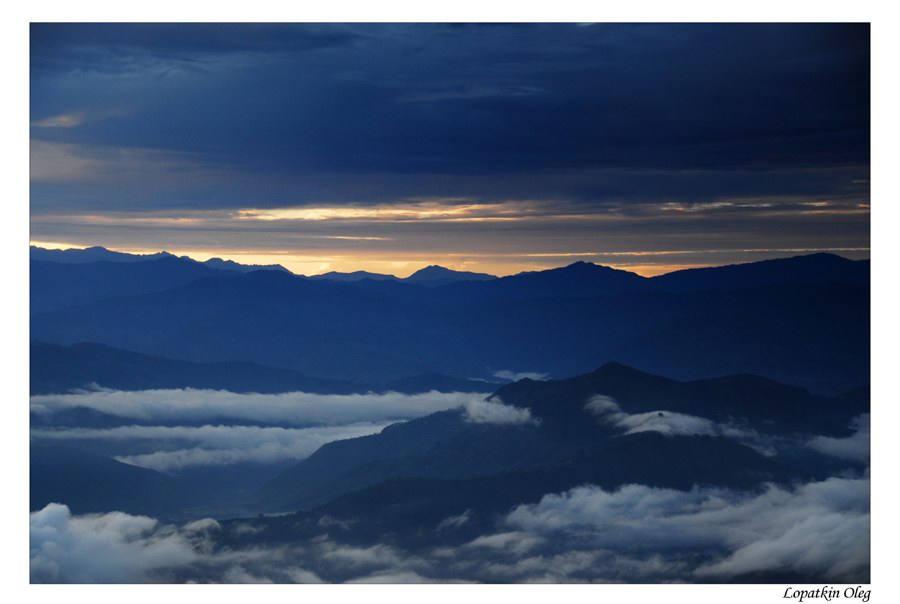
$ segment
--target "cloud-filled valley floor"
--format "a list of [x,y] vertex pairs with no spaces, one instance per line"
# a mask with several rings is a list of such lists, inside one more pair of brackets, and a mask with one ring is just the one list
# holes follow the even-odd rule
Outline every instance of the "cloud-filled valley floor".
[[[31,514],[31,567],[33,582],[135,582],[160,581],[233,582],[318,582],[322,581],[409,582],[485,581],[490,582],[656,582],[679,581],[720,582],[735,578],[825,577],[834,582],[868,581],[869,549],[869,481],[867,473],[856,477],[832,478],[787,488],[770,485],[754,492],[698,487],[685,492],[630,484],[613,491],[584,486],[563,493],[546,495],[536,504],[518,506],[499,519],[494,530],[459,544],[438,546],[411,551],[386,544],[352,544],[330,536],[325,527],[343,524],[343,519],[321,517],[322,534],[291,545],[222,545],[266,530],[249,522],[220,523],[208,518],[179,526],[167,525],[147,517],[116,513],[73,516],[65,506],[53,504]],[[451,532],[467,523],[466,516],[448,518],[439,530]]]

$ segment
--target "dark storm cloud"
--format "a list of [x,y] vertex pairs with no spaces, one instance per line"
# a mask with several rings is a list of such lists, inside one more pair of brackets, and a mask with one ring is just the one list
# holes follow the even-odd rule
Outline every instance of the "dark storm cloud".
[[[470,25],[300,25],[33,25],[32,116],[34,138],[49,143],[67,143],[78,156],[102,153],[104,148],[152,149],[206,165],[207,170],[251,174],[248,194],[270,193],[272,204],[296,203],[306,182],[347,173],[366,182],[365,175],[393,175],[393,189],[384,197],[402,197],[420,189],[405,182],[416,175],[465,175],[466,194],[494,198],[511,197],[507,184],[521,174],[538,172],[537,194],[546,197],[627,198],[643,176],[612,179],[617,182],[579,178],[586,169],[669,171],[677,182],[683,169],[741,169],[766,174],[771,170],[856,166],[855,176],[864,176],[868,158],[868,27],[864,25],[609,25],[578,27],[569,24],[478,27]],[[795,178],[808,190],[829,175],[805,172]],[[729,177],[715,184],[716,194],[732,194]],[[773,182],[771,189],[798,188]]]
[[[359,269],[407,273],[431,263],[500,274],[554,267],[573,257],[656,273],[680,267],[758,260],[794,250],[828,250],[867,255],[869,244],[869,27],[865,24],[519,24],[508,25],[390,24],[37,24],[32,26],[31,128],[32,239],[39,243],[160,251],[281,263],[300,273]],[[308,207],[321,208],[404,205],[483,205],[477,221],[387,220],[244,220],[258,210]],[[649,251],[676,252],[677,258],[628,262],[617,254]]]
[[202,24],[169,23],[165,24],[110,23],[46,24],[38,23],[31,26],[31,63],[34,76],[46,76],[55,72],[78,71],[125,71],[144,68],[149,63],[166,61],[187,63],[202,62],[202,58],[231,53],[249,52],[260,53],[301,52],[351,43],[357,36],[350,31],[339,28],[315,25],[263,24],[236,24],[232,23]]

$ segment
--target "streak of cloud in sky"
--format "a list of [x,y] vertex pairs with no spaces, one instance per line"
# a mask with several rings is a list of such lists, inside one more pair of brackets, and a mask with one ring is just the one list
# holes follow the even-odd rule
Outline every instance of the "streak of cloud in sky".
[[359,269],[405,275],[430,263],[503,275],[586,260],[651,274],[686,266],[724,264],[792,254],[789,250],[832,251],[856,258],[869,256],[869,25],[813,24],[704,25],[612,24],[578,27],[574,24],[462,25],[367,24],[247,25],[225,24],[33,24],[31,30],[31,199],[33,240],[65,246],[101,245],[125,251],[170,251],[202,259],[217,256],[248,263],[280,263],[300,274]]

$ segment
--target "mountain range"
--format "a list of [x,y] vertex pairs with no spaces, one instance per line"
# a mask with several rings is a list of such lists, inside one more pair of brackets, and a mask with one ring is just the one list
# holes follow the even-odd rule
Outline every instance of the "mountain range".
[[[216,269],[184,258],[165,257],[134,262],[31,262],[32,339],[65,346],[90,342],[152,356],[196,363],[254,363],[326,380],[377,384],[429,374],[493,381],[500,372],[545,374],[554,377],[577,375],[613,359],[676,378],[695,379],[733,373],[752,373],[832,394],[868,384],[869,312],[869,264],[824,253],[736,266],[686,270],[652,278],[582,262],[565,267],[498,278],[420,284],[413,280],[336,280],[296,276],[283,271],[261,270],[246,272]],[[444,269],[426,274],[447,275]]]
[[96,246],[80,249],[76,248],[66,249],[48,249],[32,245],[30,249],[30,259],[34,260],[72,264],[77,264],[99,262],[113,262],[130,263],[157,260],[165,258],[179,258],[183,260],[205,265],[210,268],[243,272],[250,272],[256,270],[277,270],[285,272],[290,272],[281,265],[249,265],[214,257],[202,262],[183,256],[179,257],[165,251],[149,254],[134,254],[109,250],[100,246]]
[[431,265],[417,271],[405,278],[399,278],[393,275],[367,272],[368,271],[356,271],[347,273],[335,272],[329,272],[318,275],[311,276],[310,279],[318,279],[343,282],[356,282],[366,280],[400,282],[431,286],[447,285],[451,283],[471,281],[490,281],[498,278],[488,274],[462,271],[456,271],[435,265]]

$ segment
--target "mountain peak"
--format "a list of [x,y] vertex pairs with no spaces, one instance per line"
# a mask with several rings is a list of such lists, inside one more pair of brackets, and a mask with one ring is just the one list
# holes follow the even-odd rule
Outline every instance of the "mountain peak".
[[596,273],[594,274],[604,273],[611,274],[616,273],[633,275],[639,277],[639,275],[623,270],[600,264],[584,261],[577,261],[554,270],[584,273]]
[[35,260],[71,264],[98,262],[136,262],[166,258],[175,256],[167,252],[160,252],[142,255],[110,250],[101,246],[93,246],[85,248],[51,249],[30,245],[30,259]]
[[[212,268],[222,270],[229,270],[247,273],[260,270],[271,271],[276,271],[290,273],[286,268],[279,264],[263,265],[252,264],[248,265],[238,263],[232,260],[226,260],[218,257],[214,257],[200,263]],[[162,253],[167,255],[167,252]]]
[[409,278],[416,277],[444,276],[450,274],[456,274],[457,271],[438,265],[429,265],[413,273]]
[[607,377],[617,376],[618,377],[641,377],[648,376],[655,377],[648,373],[635,368],[616,361],[609,361],[598,368],[590,375],[601,375]]
[[387,274],[376,273],[360,270],[350,272],[343,272],[331,271],[316,275],[312,275],[308,278],[315,280],[326,280],[342,282],[355,282],[367,279],[375,281],[398,281],[399,279],[393,275]]
[[442,284],[459,281],[484,281],[496,279],[496,277],[488,274],[462,271],[457,271],[437,265],[430,265],[415,272],[404,280],[414,283]]

